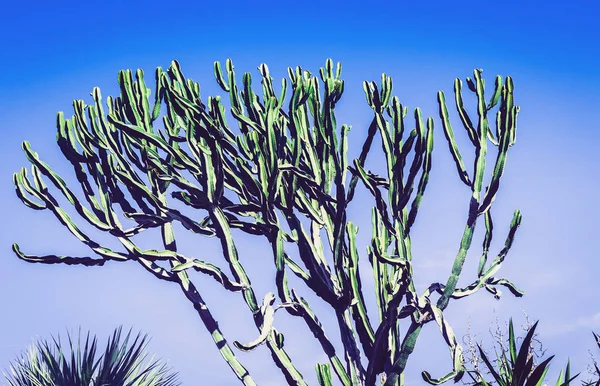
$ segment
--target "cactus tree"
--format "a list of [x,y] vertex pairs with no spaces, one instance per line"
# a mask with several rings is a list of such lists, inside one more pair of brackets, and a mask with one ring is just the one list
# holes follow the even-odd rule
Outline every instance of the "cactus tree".
[[[229,98],[230,111],[237,128],[227,122],[226,108],[218,95],[202,102],[199,84],[184,76],[175,60],[167,70],[156,68],[154,93],[146,85],[142,70],[119,72],[120,96],[103,100],[99,88],[92,90],[93,104],[74,101],[74,116],[68,119],[59,111],[57,142],[65,158],[71,163],[84,195],[77,195],[25,141],[22,147],[32,165],[30,178],[25,168],[14,175],[15,191],[26,206],[38,210],[50,210],[69,231],[95,253],[93,257],[24,254],[16,243],[13,250],[23,261],[101,266],[108,261],[135,261],[157,278],[177,284],[192,304],[226,362],[244,385],[256,384],[224,336],[203,297],[188,275],[190,269],[212,276],[225,290],[241,293],[258,331],[256,340],[248,344],[234,342],[235,349],[246,351],[265,344],[289,385],[307,384],[286,351],[283,334],[273,326],[277,309],[303,319],[328,357],[329,363],[315,365],[320,385],[331,385],[333,376],[343,385],[375,385],[380,375],[387,385],[401,385],[406,364],[424,324],[435,321],[451,352],[452,370],[437,380],[424,370],[423,379],[434,385],[464,374],[462,350],[443,312],[451,300],[468,296],[483,288],[499,298],[498,286],[506,286],[516,297],[523,294],[508,281],[495,275],[510,249],[522,215],[515,211],[504,247],[490,264],[488,260],[493,232],[491,207],[498,191],[509,148],[514,144],[518,109],[513,103],[513,79],[496,77],[492,95],[485,98],[481,69],[466,81],[477,100],[477,117],[471,117],[463,103],[461,79],[454,81],[455,106],[474,151],[474,167],[468,171],[458,148],[443,92],[438,93],[439,113],[448,146],[460,178],[469,191],[466,225],[452,269],[445,283],[432,283],[421,295],[415,291],[410,234],[426,189],[432,164],[434,120],[423,118],[420,108],[414,109],[414,129],[406,107],[392,94],[392,79],[383,73],[380,84],[364,81],[364,91],[373,115],[359,158],[347,160],[349,125],[338,125],[335,108],[344,90],[340,65],[327,60],[319,78],[300,68],[288,69],[292,96],[286,101],[287,80],[283,78],[280,93],[276,93],[267,65],[260,65],[262,96],[255,93],[249,72],[237,83],[232,62],[227,60],[224,71],[218,61],[213,68],[216,81]],[[276,294],[267,293],[260,304],[240,258],[233,228],[269,241],[275,268]],[[178,252],[173,223],[200,237],[217,237],[229,270]],[[347,210],[358,186],[366,188],[373,195],[371,243],[363,252],[356,244],[357,226],[347,218]],[[47,181],[71,203],[80,220],[114,236],[123,247],[119,250],[109,249],[95,241],[60,207],[47,185]],[[486,229],[476,279],[463,289],[457,285],[480,216]],[[379,321],[368,318],[358,261],[367,257],[372,266]],[[339,330],[327,332],[300,292],[311,290],[331,306]],[[378,175],[366,169],[365,162],[378,133],[386,160],[386,175]],[[144,251],[131,238],[151,228],[161,229],[163,248]],[[491,176],[485,177],[489,147],[498,149]],[[289,288],[288,274],[296,275],[306,287]],[[338,353],[329,339],[337,334],[344,352]],[[183,213],[172,204],[185,204],[191,213]],[[494,131],[488,119],[497,108]],[[291,258],[294,248],[299,258]]]

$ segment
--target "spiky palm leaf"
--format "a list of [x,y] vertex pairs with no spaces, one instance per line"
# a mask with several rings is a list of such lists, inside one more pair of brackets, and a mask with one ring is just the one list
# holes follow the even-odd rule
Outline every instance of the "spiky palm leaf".
[[[598,378],[595,380],[590,380],[584,381],[582,382],[582,386],[600,386],[600,368],[599,368],[597,363],[593,357],[591,358],[593,359],[594,375]],[[592,332],[593,335],[597,345],[600,349],[600,335],[599,335],[594,332]]]
[[23,355],[11,364],[10,374],[5,374],[7,386],[166,386],[172,386],[179,385],[176,373],[170,373],[170,369],[156,361],[147,360],[148,356],[144,351],[147,344],[147,335],[142,336],[139,332],[130,345],[131,329],[127,334],[121,344],[121,327],[118,327],[109,339],[105,352],[97,358],[97,340],[95,336],[90,340],[89,331],[82,349],[81,332],[76,346],[68,333],[70,355],[65,353],[60,338],[52,338],[53,346],[47,341],[38,341]]
[[[496,370],[480,346],[478,346],[482,360],[488,368],[498,386],[541,386],[549,367],[550,362],[554,356],[551,356],[544,360],[538,365],[534,367],[533,358],[529,355],[529,348],[537,326],[538,321],[530,328],[521,345],[517,353],[517,348],[513,325],[511,317],[509,324],[509,353],[503,352],[498,356],[499,370]],[[580,374],[570,377],[570,364],[568,362],[565,373],[565,381],[562,380],[562,370],[555,386],[569,386],[571,381]],[[479,373],[481,380],[479,385],[484,386],[490,385]]]

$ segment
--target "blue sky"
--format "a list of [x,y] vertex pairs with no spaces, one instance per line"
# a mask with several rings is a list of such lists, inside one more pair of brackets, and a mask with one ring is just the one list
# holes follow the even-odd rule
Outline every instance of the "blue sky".
[[[134,263],[114,263],[98,268],[28,264],[15,258],[9,246],[16,241],[26,253],[85,254],[89,253],[48,213],[29,210],[16,198],[11,181],[12,173],[29,164],[19,146],[28,139],[40,156],[69,181],[73,177],[55,142],[55,115],[62,110],[70,117],[74,98],[91,102],[90,90],[99,85],[104,96],[117,94],[117,71],[141,68],[150,76],[158,65],[166,68],[174,58],[181,63],[184,73],[201,84],[203,98],[220,93],[212,76],[212,62],[232,58],[239,76],[247,70],[257,77],[257,65],[267,63],[276,80],[286,75],[286,67],[299,65],[315,74],[328,58],[342,62],[345,93],[339,106],[338,122],[351,124],[350,158],[356,157],[371,116],[362,91],[362,80],[379,80],[383,71],[394,78],[394,95],[411,108],[418,106],[436,121],[436,142],[431,180],[413,236],[417,289],[448,277],[464,224],[469,194],[458,180],[437,118],[436,93],[440,89],[451,96],[454,78],[472,76],[473,68],[482,68],[489,85],[496,74],[514,76],[516,103],[521,106],[517,143],[510,153],[507,168],[494,211],[497,232],[494,248],[499,250],[513,210],[520,208],[524,218],[514,246],[500,272],[527,293],[518,300],[507,294],[498,302],[486,293],[451,303],[446,314],[458,336],[464,335],[470,317],[473,331],[490,345],[489,329],[497,316],[502,324],[512,315],[518,324],[523,324],[522,308],[532,320],[540,319],[538,330],[548,354],[556,354],[549,376],[550,383],[570,356],[575,370],[585,372],[590,350],[599,356],[590,331],[600,332],[600,293],[596,284],[600,265],[596,224],[600,216],[600,165],[598,111],[600,36],[596,21],[600,8],[593,0],[564,2],[396,2],[370,1],[364,4],[330,1],[326,3],[228,2],[117,3],[113,2],[10,3],[0,15],[1,68],[0,89],[0,158],[0,204],[4,219],[0,240],[0,303],[5,311],[0,317],[0,368],[5,368],[33,339],[83,327],[105,339],[118,324],[151,334],[150,349],[179,371],[184,384],[237,385],[189,303],[175,286],[158,281]],[[199,286],[229,340],[251,341],[256,334],[239,294],[226,294],[212,281],[198,277]],[[424,330],[407,370],[407,381],[421,385],[420,371],[426,369],[438,377],[450,369],[450,360],[440,334],[432,323]],[[310,332],[293,318],[277,312],[276,326],[286,334],[290,354],[309,382],[315,384],[314,364],[324,358]],[[273,268],[266,243],[243,239],[238,245],[258,295],[271,291]],[[260,385],[277,385],[283,382],[264,347],[253,352],[237,354]],[[181,247],[212,262],[221,261],[216,243],[205,239],[183,238]],[[329,332],[336,333],[325,306],[307,295]],[[370,233],[368,209],[354,212],[363,236]],[[472,254],[464,269],[464,284],[474,278],[477,262]],[[474,247],[476,253],[482,237],[479,231]],[[110,245],[110,238],[100,236],[96,238]],[[366,193],[358,197],[370,206]]]

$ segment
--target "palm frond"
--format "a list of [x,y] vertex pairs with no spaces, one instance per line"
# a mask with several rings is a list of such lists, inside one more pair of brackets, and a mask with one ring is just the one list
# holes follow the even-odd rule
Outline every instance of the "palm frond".
[[76,346],[67,332],[69,353],[65,354],[60,337],[56,338],[52,337],[52,344],[44,340],[39,340],[26,352],[10,365],[10,374],[4,373],[8,386],[173,386],[180,385],[176,373],[171,373],[169,368],[164,364],[152,360],[145,351],[148,341],[148,337],[139,333],[130,345],[131,329],[121,343],[121,335],[122,327],[118,327],[109,339],[104,353],[97,358],[97,337],[90,338],[90,332],[86,336],[85,342],[82,346],[80,330]]

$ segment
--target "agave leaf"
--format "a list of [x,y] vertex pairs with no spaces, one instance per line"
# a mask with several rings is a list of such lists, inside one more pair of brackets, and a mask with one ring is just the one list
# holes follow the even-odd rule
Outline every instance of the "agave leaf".
[[509,343],[510,363],[512,367],[516,364],[517,358],[516,341],[515,337],[513,324],[511,319],[509,322]]
[[514,377],[515,379],[524,381],[529,374],[529,370],[532,366],[527,362],[531,362],[528,360],[529,352],[529,348],[538,323],[537,321],[529,330],[522,342],[514,365]]
[[526,386],[542,386],[542,383],[548,370],[548,363],[552,360],[554,356],[550,356],[545,360],[536,366],[536,367],[531,374],[527,375],[527,379],[525,384],[525,379],[519,384],[523,384]]
[[490,372],[499,386],[509,386],[504,378],[500,376],[485,354],[481,347],[477,344],[480,354],[481,358],[484,362]]

